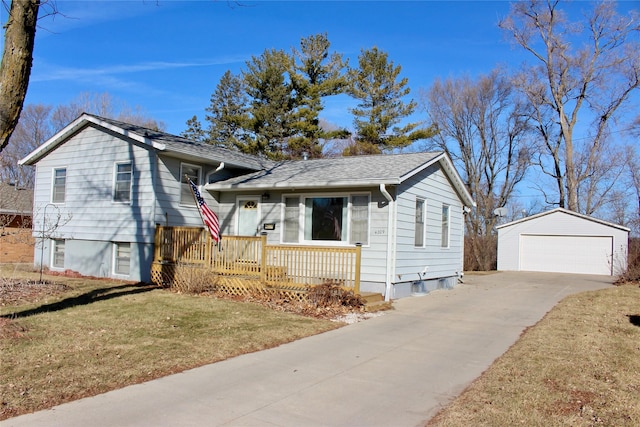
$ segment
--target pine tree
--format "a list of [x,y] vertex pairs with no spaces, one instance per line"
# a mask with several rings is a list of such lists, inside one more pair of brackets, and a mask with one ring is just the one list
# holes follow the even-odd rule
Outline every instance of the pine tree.
[[282,50],[267,50],[259,57],[253,57],[247,64],[247,69],[243,74],[247,94],[251,100],[249,112],[250,117],[246,125],[253,137],[246,147],[246,152],[254,154],[262,154],[271,159],[279,159],[284,157],[283,150],[289,138],[295,135],[295,131],[292,127],[293,116],[295,104],[295,94],[289,76],[292,65],[291,57]]
[[298,132],[297,136],[289,140],[286,153],[293,158],[301,158],[304,151],[312,158],[322,157],[322,147],[319,140],[335,138],[346,138],[350,133],[345,130],[326,131],[320,125],[319,115],[323,108],[322,98],[341,93],[346,85],[346,80],[342,72],[345,66],[341,54],[329,53],[330,43],[325,33],[311,36],[302,39],[300,43],[300,50],[293,49],[294,71],[291,77],[294,90],[296,94],[296,107],[293,126]]
[[363,50],[358,58],[359,68],[349,68],[347,74],[349,82],[347,92],[353,97],[360,101],[356,108],[351,109],[351,113],[355,116],[354,123],[357,133],[356,141],[358,145],[345,150],[345,154],[351,153],[358,154],[362,152],[367,153],[405,147],[417,140],[427,138],[434,134],[434,128],[422,129],[418,128],[419,123],[410,123],[400,127],[396,126],[405,118],[412,114],[416,107],[416,103],[412,100],[407,104],[401,99],[410,93],[407,77],[398,80],[401,68],[388,59],[388,54],[375,47],[368,50]]
[[311,157],[322,157],[322,141],[337,138],[347,138],[350,134],[346,129],[327,130],[327,126],[322,127],[319,116],[323,108],[323,97],[344,93],[347,83],[344,73],[345,64],[339,54],[329,52],[330,44],[325,33],[301,39],[299,49],[295,49],[289,54],[281,50],[265,50],[263,54],[248,61],[241,75],[235,76],[229,70],[224,74],[211,97],[206,117],[209,127],[203,130],[195,115],[187,124],[189,128],[182,134],[191,138],[225,146],[250,154],[261,155],[271,159],[302,158],[304,151]]
[[206,132],[202,129],[202,125],[195,114],[193,117],[186,121],[187,129],[179,135],[183,137],[197,142],[209,142],[206,136]]
[[205,117],[209,124],[207,141],[211,144],[219,145],[231,148],[236,148],[244,152],[250,151],[246,129],[248,118],[248,100],[243,79],[227,70],[222,77],[210,99],[210,106],[205,110],[209,113]]

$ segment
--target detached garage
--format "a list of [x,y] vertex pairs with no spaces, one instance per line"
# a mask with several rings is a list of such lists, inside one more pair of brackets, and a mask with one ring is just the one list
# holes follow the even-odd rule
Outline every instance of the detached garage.
[[498,257],[497,264],[498,270],[515,271],[533,271],[586,274],[616,275],[626,271],[629,232],[627,228],[560,208],[559,208],[496,227],[498,231]]

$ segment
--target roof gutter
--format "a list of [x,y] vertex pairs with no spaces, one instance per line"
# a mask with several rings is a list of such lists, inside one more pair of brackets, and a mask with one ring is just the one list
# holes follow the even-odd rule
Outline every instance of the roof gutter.
[[388,202],[388,225],[387,248],[386,259],[387,259],[385,279],[385,301],[390,301],[392,285],[391,279],[392,277],[394,265],[393,248],[395,234],[394,231],[394,224],[395,204],[393,198],[387,190],[385,184],[380,184],[379,187],[380,191]]
[[155,141],[146,137],[120,128],[107,122],[101,120],[94,116],[83,113],[81,116],[46,141],[35,150],[23,158],[18,161],[18,165],[33,165],[41,158],[54,149],[67,138],[84,128],[88,123],[92,123],[98,126],[109,130],[115,133],[134,140],[162,151],[166,149],[166,145]]
[[236,191],[277,190],[288,190],[340,188],[369,187],[379,185],[398,185],[400,182],[396,180],[384,180],[384,184],[379,180],[361,181],[351,180],[349,181],[327,181],[305,182],[292,182],[284,181],[276,183],[252,184],[243,183],[241,184],[226,184],[214,183],[206,184],[205,189],[211,191],[221,191],[219,192]]

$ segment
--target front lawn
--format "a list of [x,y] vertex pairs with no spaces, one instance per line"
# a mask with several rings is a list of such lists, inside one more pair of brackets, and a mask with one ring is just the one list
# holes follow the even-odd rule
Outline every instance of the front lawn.
[[151,286],[106,280],[45,276],[47,284],[26,283],[26,279],[38,280],[38,273],[20,271],[8,265],[0,266],[0,420],[167,375],[242,354],[268,348],[339,327],[338,323],[268,309],[260,305],[207,297],[177,294]]

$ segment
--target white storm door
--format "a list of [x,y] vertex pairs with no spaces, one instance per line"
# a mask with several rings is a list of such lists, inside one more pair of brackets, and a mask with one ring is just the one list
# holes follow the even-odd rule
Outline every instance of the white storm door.
[[238,198],[237,203],[238,208],[237,225],[238,235],[243,236],[254,236],[258,235],[259,231],[260,209],[258,197],[246,197],[242,198]]

